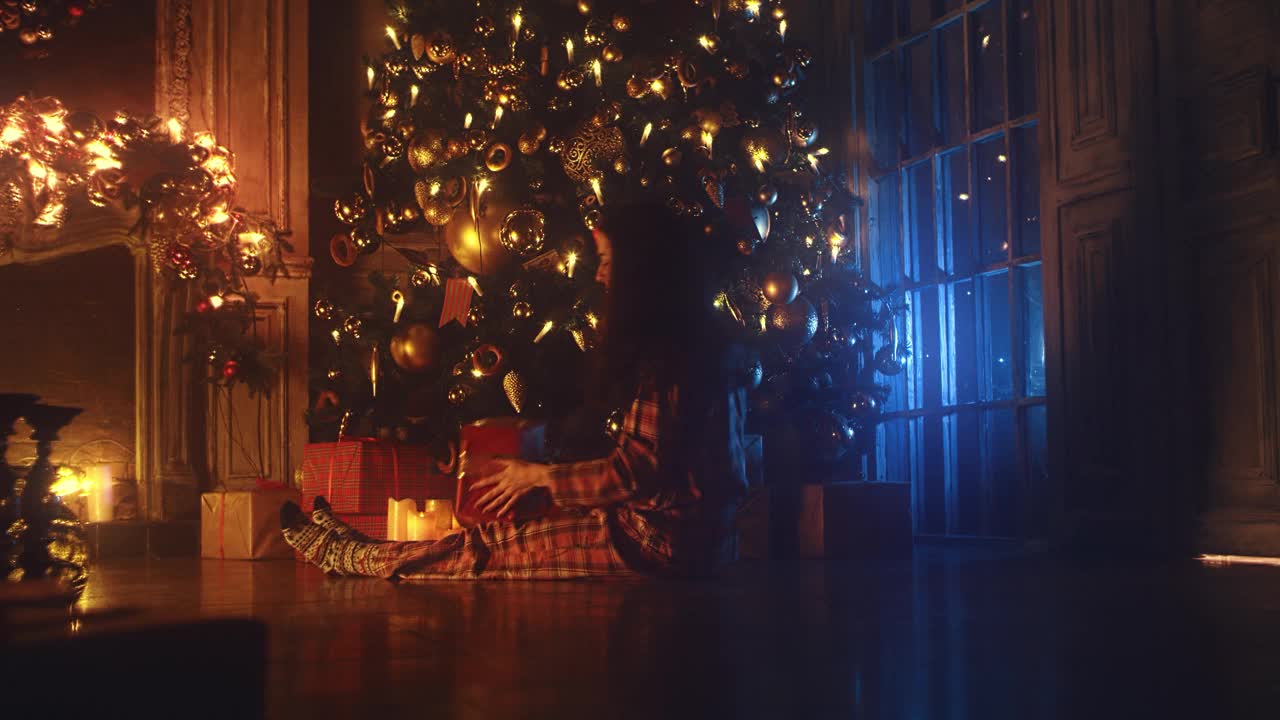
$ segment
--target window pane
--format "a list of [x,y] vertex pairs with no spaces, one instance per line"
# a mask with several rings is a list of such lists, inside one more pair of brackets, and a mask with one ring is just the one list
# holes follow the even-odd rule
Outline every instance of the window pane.
[[1028,487],[1033,489],[1036,494],[1041,495],[1048,490],[1047,414],[1046,405],[1034,405],[1025,409],[1025,445],[1027,449],[1028,473]]
[[904,60],[905,84],[907,91],[904,135],[906,139],[908,158],[917,156],[935,146],[935,133],[933,117],[933,85],[931,43],[926,37],[905,47],[903,56]]
[[910,466],[910,456],[909,421],[905,419],[893,419],[881,423],[877,426],[876,461],[876,481],[906,483],[911,481]]
[[899,144],[899,126],[902,115],[900,85],[895,60],[897,54],[892,52],[871,63],[868,101],[869,141],[873,157],[880,171],[892,170],[898,162]]
[[1009,63],[1009,85],[1011,113],[1012,117],[1020,117],[1035,112],[1037,108],[1036,85],[1036,63],[1035,24],[1033,12],[1035,0],[1007,0],[1009,8],[1009,17],[1008,21],[1010,62]]
[[987,410],[983,413],[984,439],[986,454],[986,483],[990,497],[987,533],[996,536],[1011,536],[1016,535],[1018,499],[1018,474],[1015,411],[1011,408]]
[[1037,397],[1046,395],[1045,380],[1045,354],[1042,297],[1042,269],[1039,263],[1018,266],[1016,270],[1018,283],[1017,288],[1021,315],[1020,330],[1022,334],[1022,362],[1024,370],[1024,396]]
[[971,217],[972,200],[969,185],[968,156],[967,148],[962,148],[938,157],[938,207],[940,219],[940,244],[943,249],[945,273],[952,275],[968,275],[976,270],[976,256]]
[[901,207],[898,184],[899,176],[895,172],[872,182],[869,208],[870,250],[873,282],[883,285],[900,285],[904,279],[903,248],[899,222]]
[[913,292],[914,333],[912,337],[912,361],[909,371],[914,373],[914,387],[916,395],[912,403],[912,409],[941,407],[942,401],[944,341],[942,330],[944,317],[939,286],[931,286]]
[[988,401],[1010,399],[1013,394],[1013,382],[1010,329],[1009,286],[1009,274],[1007,270],[979,276],[980,312],[980,340],[982,367],[982,399]]
[[1041,251],[1039,213],[1039,161],[1037,128],[1034,124],[1014,128],[1011,132],[1013,162],[1014,214],[1014,229],[1018,244],[1017,252],[1019,256],[1039,255]]
[[984,266],[1008,261],[1006,174],[1008,159],[1005,139],[1002,135],[974,144],[975,179],[977,192],[978,240],[981,262]]
[[930,534],[943,534],[947,532],[946,503],[947,491],[946,487],[947,467],[942,417],[926,417],[915,419],[921,441],[917,447],[920,468],[919,479],[920,517],[916,519],[917,531]]
[[956,20],[938,30],[935,35],[939,60],[938,65],[938,84],[941,133],[944,145],[953,145],[962,141],[967,136],[964,49],[963,20]]
[[911,260],[911,275],[914,280],[925,282],[937,279],[945,272],[945,253],[940,250],[936,234],[936,219],[934,209],[934,176],[932,159],[905,169],[904,228],[906,235],[906,242]]
[[999,0],[995,0],[970,13],[970,55],[972,67],[972,94],[974,129],[978,131],[1001,122],[1005,119],[1004,73],[1004,54],[1000,12],[1001,4]]
[[949,486],[952,500],[952,533],[972,535],[981,534],[982,486],[981,440],[978,411],[966,410],[947,417],[948,438],[951,444],[952,470],[951,482]]
[[967,279],[949,285],[951,308],[949,320],[950,361],[948,404],[963,404],[976,402],[978,398],[978,331],[974,280]]

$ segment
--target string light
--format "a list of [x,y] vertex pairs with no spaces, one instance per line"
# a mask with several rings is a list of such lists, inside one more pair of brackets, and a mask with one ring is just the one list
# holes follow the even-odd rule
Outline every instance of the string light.
[[761,6],[761,0],[746,0],[745,7],[748,14],[754,17],[759,17]]
[[708,151],[708,155],[711,155],[713,146],[714,136],[709,131],[703,130],[701,133],[702,142]]
[[779,31],[780,39],[785,40],[787,29],[787,21],[784,19],[779,22]]
[[595,83],[598,88],[602,86],[602,65],[599,59],[592,60],[592,69],[595,79]]
[[478,297],[483,297],[483,292],[479,283],[476,277],[472,276],[468,276],[467,281],[472,288]]
[[536,344],[540,342],[553,328],[554,326],[552,321],[546,321],[539,333],[535,337],[533,341]]
[[468,112],[464,118],[464,129],[470,129],[473,121],[472,113]]
[[566,256],[565,266],[566,270],[566,274],[568,278],[572,279],[573,277],[578,258],[577,253],[570,251]]
[[501,105],[495,106],[494,118],[490,129],[495,129],[501,120],[504,114],[504,109]]
[[647,122],[642,131],[640,142],[641,147],[646,143],[650,136],[653,126],[653,122]]
[[208,299],[208,303],[211,308],[215,310],[219,309],[224,305],[225,301],[223,297],[219,295],[211,295]]
[[416,105],[420,91],[420,87],[416,84],[412,84],[410,90],[410,102],[411,106]]
[[397,51],[401,49],[401,44],[396,30],[391,26],[386,26],[385,31],[387,36],[392,42]]
[[765,163],[771,159],[767,149],[761,145],[750,144],[748,148],[748,153],[757,171],[761,173],[765,172]]
[[603,205],[604,203],[602,195],[602,189],[600,177],[593,177],[588,180],[590,185],[596,198],[598,204]]

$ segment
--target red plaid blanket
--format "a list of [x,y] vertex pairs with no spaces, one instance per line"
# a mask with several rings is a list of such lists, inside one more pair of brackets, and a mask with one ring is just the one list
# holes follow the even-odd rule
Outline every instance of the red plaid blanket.
[[315,495],[324,495],[338,514],[380,515],[383,520],[382,534],[386,533],[385,520],[388,498],[453,499],[456,492],[456,479],[439,471],[435,460],[425,447],[380,440],[345,438],[334,443],[310,443],[305,447],[302,470],[301,490],[306,508],[310,508]]

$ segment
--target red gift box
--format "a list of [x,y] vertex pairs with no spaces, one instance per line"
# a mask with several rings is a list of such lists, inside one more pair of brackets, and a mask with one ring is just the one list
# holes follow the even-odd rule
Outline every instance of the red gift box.
[[[477,421],[461,428],[461,450],[467,456],[463,467],[482,468],[485,458],[502,457],[541,462],[544,458],[545,424],[516,418],[497,418]],[[509,522],[528,520],[549,515],[553,508],[550,496],[545,490],[539,489],[522,498],[511,510],[502,515],[483,512],[476,505],[477,500],[491,488],[487,487],[472,491],[470,484],[484,475],[464,472],[459,473],[455,513],[458,523],[466,527],[498,520]]]
[[310,443],[305,447],[300,485],[306,509],[310,509],[314,496],[323,494],[336,514],[381,515],[384,533],[387,498],[452,499],[456,491],[456,481],[452,476],[441,473],[436,461],[425,447],[398,443],[394,441],[363,438],[344,438],[332,443]]

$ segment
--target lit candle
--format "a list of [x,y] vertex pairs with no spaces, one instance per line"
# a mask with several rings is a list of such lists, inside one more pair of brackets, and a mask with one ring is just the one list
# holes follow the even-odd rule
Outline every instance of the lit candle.
[[413,84],[410,89],[410,93],[411,105],[416,105],[420,91],[419,85]]
[[576,252],[569,252],[566,257],[566,273],[567,277],[571,278],[573,277],[578,257]]
[[113,520],[112,483],[112,476],[111,467],[106,464],[101,464],[89,470],[88,507],[89,522],[108,522]]
[[547,321],[533,340],[534,344],[538,343],[552,330],[554,326],[552,321]]
[[407,540],[409,517],[417,518],[417,505],[414,499],[402,499],[388,498],[388,514],[387,539],[393,541],[402,541]]
[[787,21],[784,19],[779,22],[779,31],[780,39],[785,40],[787,29]]
[[472,113],[468,112],[464,118],[464,129],[470,129],[473,121]]
[[421,524],[420,531],[424,535],[423,539],[430,540],[437,540],[445,536],[452,530],[454,523],[453,503],[449,500],[439,499],[426,499],[424,503],[424,512],[419,515]]
[[708,131],[703,130],[701,134],[702,141],[708,152],[709,157],[712,153],[714,136]]
[[377,398],[378,380],[378,349],[377,344],[374,344],[371,351],[370,371],[371,389],[373,398]]
[[385,31],[387,36],[392,42],[396,50],[401,50],[401,44],[396,31],[392,26],[386,26]]
[[642,133],[640,141],[640,145],[642,146],[646,143],[650,136],[652,130],[653,124],[652,122],[648,122],[644,127]]
[[405,298],[402,292],[398,290],[394,290],[391,295],[392,300],[395,305],[393,320],[393,324],[399,322],[405,303]]
[[502,118],[504,114],[504,108],[500,105],[495,108],[494,117],[491,127],[491,129],[495,129]]
[[571,38],[565,40],[565,45],[568,63],[572,64],[574,60],[574,44]]
[[597,87],[602,87],[602,65],[600,60],[597,59],[592,62],[592,70],[595,77],[595,83]]
[[602,188],[601,179],[597,177],[589,178],[589,183],[592,188],[595,197],[599,205],[603,205]]

